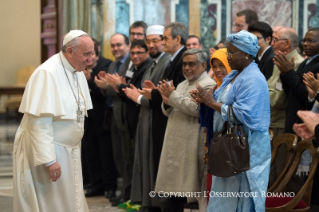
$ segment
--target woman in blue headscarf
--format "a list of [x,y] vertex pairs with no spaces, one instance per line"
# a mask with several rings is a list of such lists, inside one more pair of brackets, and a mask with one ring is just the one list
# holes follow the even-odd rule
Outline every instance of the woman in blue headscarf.
[[[204,103],[209,107],[215,110],[214,119],[218,118],[227,121],[227,110],[229,105],[233,106],[234,112],[248,138],[250,157],[250,169],[246,172],[229,177],[219,177],[213,176],[213,183],[211,189],[210,198],[207,210],[208,212],[217,211],[239,211],[248,212],[252,211],[265,212],[265,197],[267,193],[267,189],[270,167],[271,153],[269,133],[268,130],[270,122],[270,107],[267,81],[260,71],[253,59],[259,50],[257,37],[243,29],[242,31],[226,36],[229,43],[227,47],[227,57],[229,64],[233,71],[224,78],[221,86],[217,89],[213,95],[197,85],[197,91],[191,94],[199,103]],[[218,123],[214,122],[214,132],[221,131],[223,124],[223,120]],[[220,193],[222,192],[234,192],[232,193]]]

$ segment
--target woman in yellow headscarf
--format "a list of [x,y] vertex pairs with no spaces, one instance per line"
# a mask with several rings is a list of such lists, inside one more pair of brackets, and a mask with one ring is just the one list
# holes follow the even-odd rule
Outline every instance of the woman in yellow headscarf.
[[229,65],[228,62],[226,53],[227,51],[226,47],[215,51],[212,55],[210,61],[210,65],[214,75],[214,77],[217,83],[217,85],[214,90],[218,88],[219,88],[222,83],[223,78],[231,72],[232,70]]
[[[213,89],[213,93],[217,88],[219,88],[225,76],[229,74],[232,70],[229,65],[228,63],[227,56],[226,54],[227,50],[226,48],[223,48],[216,50],[212,55],[210,59],[210,64],[212,72],[213,72],[213,76],[217,84]],[[208,129],[207,132],[205,143],[205,162],[207,165],[208,161],[208,153],[209,141],[212,139],[213,135],[213,131]],[[212,175],[208,174],[207,175],[207,191],[210,191],[212,182]],[[201,124],[202,126],[206,126],[206,128],[210,128],[205,124],[209,124],[205,121],[201,120]],[[209,117],[209,114],[204,114],[206,115],[201,115],[201,118],[205,119]],[[211,120],[213,119],[208,119]]]

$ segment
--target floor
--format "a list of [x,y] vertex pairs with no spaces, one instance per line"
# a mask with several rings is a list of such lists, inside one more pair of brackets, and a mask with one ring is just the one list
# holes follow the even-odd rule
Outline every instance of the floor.
[[[13,194],[12,189],[13,185],[12,172],[12,160],[13,142],[15,133],[18,127],[18,123],[14,119],[10,120],[8,124],[5,123],[4,114],[0,114],[0,212],[13,212]],[[89,206],[90,212],[123,212],[126,210],[120,209],[116,207],[112,207],[108,199],[103,196],[96,197],[86,198]]]

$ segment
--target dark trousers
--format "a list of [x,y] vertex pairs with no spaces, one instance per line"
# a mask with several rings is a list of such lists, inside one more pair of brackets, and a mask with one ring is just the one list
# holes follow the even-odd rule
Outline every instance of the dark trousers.
[[123,187],[121,191],[121,196],[125,198],[130,198],[131,189],[132,177],[133,169],[133,165],[132,161],[128,160],[128,155],[133,154],[129,152],[128,152],[126,139],[127,141],[126,135],[127,131],[119,129],[116,125],[113,114],[112,116],[112,120],[111,129],[112,134],[113,150],[114,160],[121,177],[123,178]]
[[84,137],[82,141],[83,146],[82,147],[87,166],[87,168],[89,175],[90,183],[93,184],[96,189],[100,188],[104,188],[104,191],[117,188],[117,175],[118,175],[113,156],[112,139],[110,131],[103,129],[103,126],[97,126],[92,123],[90,119],[87,120],[87,125]]

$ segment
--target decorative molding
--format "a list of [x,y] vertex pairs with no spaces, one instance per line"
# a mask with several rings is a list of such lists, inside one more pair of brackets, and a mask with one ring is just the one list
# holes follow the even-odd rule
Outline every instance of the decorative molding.
[[130,10],[129,18],[130,16],[129,21],[130,25],[134,23],[134,0],[126,0],[126,2],[129,6],[129,12]]
[[179,4],[179,0],[171,0],[170,3],[171,4],[170,7],[170,16],[171,22],[175,22],[176,20],[176,5]]
[[309,12],[308,9],[308,5],[311,4],[316,4],[316,0],[304,0],[303,15],[303,35],[301,36],[305,36],[304,35],[308,30],[308,23],[309,25],[308,20],[309,15],[308,12]]
[[232,32],[231,29],[232,31],[232,0],[226,0],[226,27],[225,25],[226,29],[226,36]]
[[217,5],[216,10],[216,22],[217,20],[216,27],[216,32],[217,30],[216,37],[216,42],[219,42],[221,39],[221,27],[224,27],[222,26],[221,25],[221,1],[219,0],[208,0],[208,4],[213,4]]

